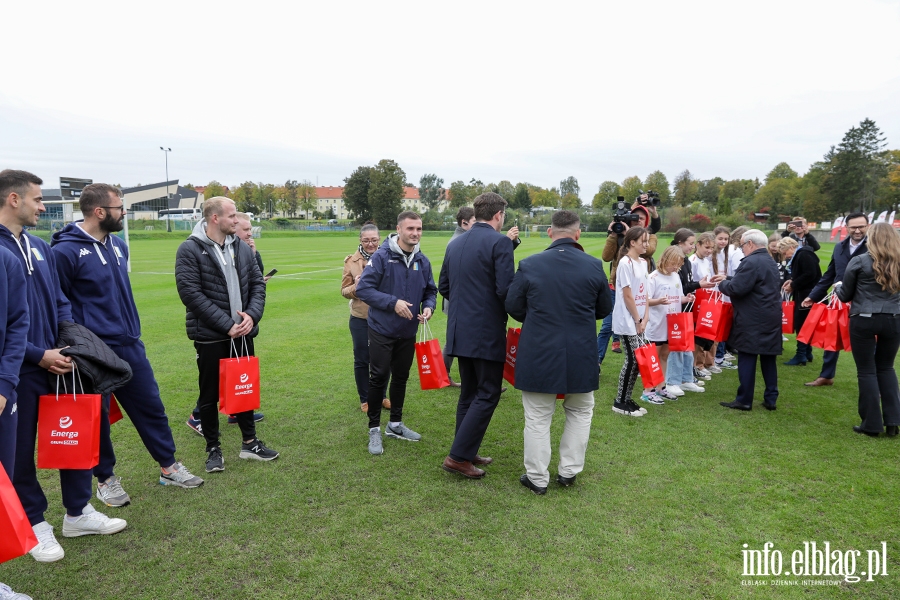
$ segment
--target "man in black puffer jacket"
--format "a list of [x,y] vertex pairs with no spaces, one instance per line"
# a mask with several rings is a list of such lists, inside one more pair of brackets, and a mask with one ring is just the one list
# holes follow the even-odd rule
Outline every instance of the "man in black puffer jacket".
[[[200,416],[208,454],[206,472],[224,471],[224,462],[219,441],[219,423],[217,411],[219,380],[219,361],[232,356],[232,344],[236,345],[238,355],[253,355],[252,339],[258,332],[257,324],[262,317],[265,303],[265,284],[251,247],[234,236],[238,222],[235,204],[229,198],[215,197],[204,202],[203,217],[188,239],[177,250],[175,274],[178,293],[186,308],[186,332],[196,348],[199,373],[199,394]],[[266,447],[256,436],[253,414],[252,410],[236,414],[243,441],[240,458],[260,460],[274,460],[279,453]],[[244,342],[248,352],[243,352]]]

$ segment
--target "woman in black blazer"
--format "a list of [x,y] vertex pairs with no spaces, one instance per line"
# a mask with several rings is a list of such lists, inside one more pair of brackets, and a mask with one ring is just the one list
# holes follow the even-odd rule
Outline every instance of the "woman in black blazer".
[[[818,257],[810,246],[800,246],[797,241],[787,236],[778,242],[778,252],[786,262],[786,279],[782,289],[787,293],[791,293],[794,300],[794,332],[798,333],[802,327],[809,313],[809,308],[802,308],[801,303],[809,294],[820,279],[822,275]],[[796,356],[783,364],[790,366],[802,366],[813,360],[812,347],[797,340]]]
[[900,236],[888,223],[876,223],[868,229],[867,253],[854,256],[849,262],[842,281],[834,285],[836,293],[841,302],[851,302],[849,329],[853,356],[857,367],[859,394],[858,409],[862,424],[853,427],[854,431],[876,438],[887,425],[887,436],[897,436],[900,423],[900,391],[894,365],[900,342]]

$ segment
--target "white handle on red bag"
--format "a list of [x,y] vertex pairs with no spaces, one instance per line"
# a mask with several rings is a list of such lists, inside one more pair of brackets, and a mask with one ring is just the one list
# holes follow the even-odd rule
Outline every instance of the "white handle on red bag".
[[[239,352],[233,338],[230,338],[231,346],[229,354],[229,358],[236,358],[239,360],[242,356]],[[246,340],[246,336],[241,336],[242,344],[243,356],[247,357],[249,363],[249,351],[248,346]]]
[[[72,359],[73,371],[72,369],[73,383],[73,401],[77,401],[76,372],[77,374],[77,383],[81,386],[82,394],[85,394],[84,388],[80,376],[80,372],[78,372],[77,363]],[[61,379],[63,384],[64,394],[68,394],[67,388],[64,375],[57,375],[56,390],[57,402],[59,399],[59,384]]]

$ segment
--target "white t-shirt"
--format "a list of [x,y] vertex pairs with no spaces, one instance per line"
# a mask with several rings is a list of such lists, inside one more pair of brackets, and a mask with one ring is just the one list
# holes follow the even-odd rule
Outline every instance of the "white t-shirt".
[[728,276],[733,276],[744,256],[742,250],[738,247],[732,246],[729,252]]
[[703,259],[699,258],[695,253],[689,257],[692,270],[693,281],[699,283],[702,279],[713,276],[712,269],[711,255]]
[[668,296],[670,303],[651,306],[649,310],[650,314],[649,321],[645,334],[648,340],[658,342],[667,341],[668,328],[666,315],[670,313],[680,313],[682,308],[681,301],[683,294],[681,280],[677,272],[666,275],[657,270],[648,276],[648,298],[653,299]]
[[[725,248],[717,252],[716,258],[717,274],[723,274],[728,275],[728,266],[725,255]],[[730,252],[729,254],[729,261],[730,259]]]
[[637,334],[633,317],[626,307],[623,298],[623,287],[630,287],[635,303],[639,317],[643,318],[647,300],[647,262],[643,257],[634,262],[630,257],[626,256],[619,261],[616,272],[616,294],[612,325],[613,332],[619,335],[628,335],[633,336]]

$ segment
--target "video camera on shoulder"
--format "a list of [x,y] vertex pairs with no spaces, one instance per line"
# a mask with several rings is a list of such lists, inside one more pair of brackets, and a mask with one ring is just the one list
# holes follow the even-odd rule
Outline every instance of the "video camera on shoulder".
[[[634,201],[644,206],[660,206],[660,197],[658,193],[652,190],[645,192],[639,189],[639,194]],[[642,197],[645,193],[648,197],[647,199],[642,199]]]
[[625,201],[624,196],[617,196],[617,200],[614,204],[613,224],[610,229],[612,232],[620,235],[626,231],[626,223],[629,228],[635,223],[640,220],[641,216],[631,212],[629,205]]

